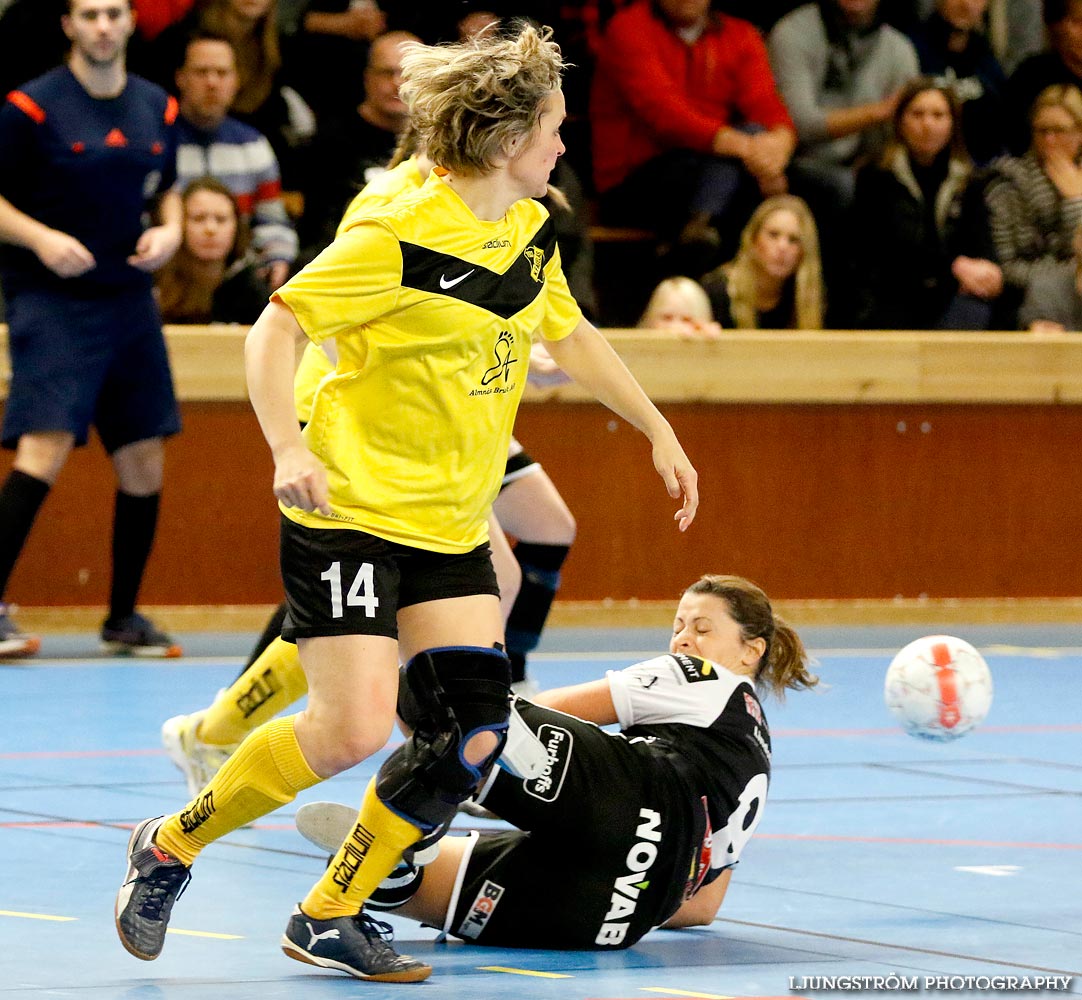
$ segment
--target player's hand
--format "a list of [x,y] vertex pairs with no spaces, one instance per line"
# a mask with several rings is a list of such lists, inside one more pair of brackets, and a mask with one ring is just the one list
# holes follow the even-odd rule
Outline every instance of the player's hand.
[[671,429],[668,428],[666,433],[653,443],[653,458],[655,467],[665,483],[669,495],[674,498],[683,498],[683,506],[673,515],[681,532],[686,531],[695,518],[699,501],[697,483],[697,472],[691,464]]
[[181,243],[182,233],[179,226],[163,225],[150,228],[143,232],[136,244],[135,253],[127,258],[127,263],[140,270],[149,273],[156,271],[166,263],[175,254]]
[[96,261],[92,253],[76,238],[57,230],[49,229],[40,238],[32,249],[43,265],[61,278],[68,278],[80,276],[96,267]]
[[275,468],[273,492],[276,498],[288,507],[295,507],[308,512],[318,511],[324,514],[331,514],[326,469],[312,452],[303,444],[288,447],[275,457]]

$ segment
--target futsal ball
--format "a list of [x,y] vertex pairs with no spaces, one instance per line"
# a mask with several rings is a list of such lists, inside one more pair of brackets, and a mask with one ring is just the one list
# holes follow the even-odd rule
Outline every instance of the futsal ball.
[[910,735],[933,741],[948,742],[963,736],[985,719],[991,705],[993,692],[992,678],[986,662],[977,650],[966,641],[952,636],[934,635],[915,640],[900,650],[889,665],[885,680],[885,704]]

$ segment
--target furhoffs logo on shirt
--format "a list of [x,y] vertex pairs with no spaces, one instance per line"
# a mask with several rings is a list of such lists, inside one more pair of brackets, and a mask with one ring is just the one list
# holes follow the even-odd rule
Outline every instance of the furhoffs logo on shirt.
[[537,736],[547,752],[548,760],[542,773],[538,778],[524,780],[524,789],[529,795],[543,801],[552,802],[558,798],[567,772],[573,749],[573,736],[570,730],[550,724],[544,724],[537,730]]

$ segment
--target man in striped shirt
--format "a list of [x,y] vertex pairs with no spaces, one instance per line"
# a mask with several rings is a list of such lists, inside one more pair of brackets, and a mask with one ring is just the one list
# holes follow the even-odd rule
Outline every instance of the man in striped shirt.
[[234,49],[226,39],[205,32],[194,35],[186,47],[185,61],[175,76],[179,94],[177,173],[181,190],[193,179],[209,175],[224,183],[236,197],[241,214],[251,223],[254,247],[266,267],[265,278],[272,291],[286,280],[298,251],[297,235],[282,202],[280,168],[269,141],[258,131],[226,114],[237,92],[238,78]]

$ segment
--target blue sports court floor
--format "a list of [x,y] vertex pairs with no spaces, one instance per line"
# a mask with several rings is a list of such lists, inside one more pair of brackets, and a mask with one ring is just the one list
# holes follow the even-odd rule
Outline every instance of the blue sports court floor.
[[[177,908],[162,958],[145,964],[127,955],[115,938],[112,910],[132,823],[184,804],[184,786],[157,743],[162,719],[204,705],[236,672],[247,637],[188,637],[189,659],[148,665],[97,658],[89,637],[49,637],[39,661],[0,668],[0,999],[167,1000],[387,996],[417,991],[427,997],[561,1000],[819,996],[817,977],[956,977],[955,988],[976,976],[1073,977],[1066,989],[1082,993],[1082,633],[1066,628],[952,628],[984,651],[995,677],[995,701],[986,725],[952,745],[924,743],[901,733],[881,705],[882,675],[895,648],[934,629],[803,630],[818,659],[826,689],[767,706],[776,753],[770,797],[759,831],[746,849],[718,918],[709,929],[655,932],[630,951],[612,954],[506,951],[432,942],[432,932],[398,921],[402,949],[429,957],[436,970],[430,981],[416,986],[365,983],[291,962],[277,948],[290,909],[321,869],[324,859],[292,830],[293,805],[207,850]],[[545,687],[591,678],[664,648],[664,632],[554,632],[533,670]],[[307,793],[299,802],[329,797],[356,803],[374,761]],[[927,994],[1030,996],[1028,990],[926,989]]]

